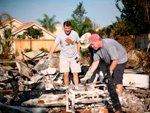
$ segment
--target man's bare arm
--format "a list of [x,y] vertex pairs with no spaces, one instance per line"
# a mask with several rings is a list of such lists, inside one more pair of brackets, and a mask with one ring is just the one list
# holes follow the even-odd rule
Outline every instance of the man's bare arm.
[[96,61],[94,61],[91,66],[89,70],[92,72],[94,72],[97,68],[99,64],[100,60]]
[[119,60],[117,59],[118,60],[114,60],[111,64],[109,69],[111,70],[109,71],[114,71],[114,70],[117,65]]
[[77,51],[80,52],[80,42],[81,41],[77,42]]
[[53,54],[53,53],[58,45],[58,44],[54,42],[54,43],[51,47],[49,53],[52,54]]

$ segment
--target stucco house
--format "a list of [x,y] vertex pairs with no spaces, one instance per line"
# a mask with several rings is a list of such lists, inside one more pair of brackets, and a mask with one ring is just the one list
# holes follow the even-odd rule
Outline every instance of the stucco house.
[[[11,53],[15,53],[19,51],[23,51],[26,48],[31,48],[33,50],[38,50],[43,47],[47,49],[51,46],[54,41],[54,40],[58,34],[62,31],[62,29],[61,25],[57,25],[56,28],[57,31],[56,31],[53,33],[49,31],[40,25],[35,22],[32,22],[24,23],[15,18],[13,18],[9,19],[1,22],[3,23],[0,25],[0,35],[3,40],[4,38],[4,30],[7,28],[11,28],[12,30],[13,39],[15,39],[11,49],[13,52]],[[36,29],[41,29],[43,33],[43,36],[38,38],[40,39],[39,40],[35,39],[30,40],[28,39],[22,39],[24,40],[17,39],[18,35],[23,35],[23,34],[26,30],[27,28],[31,27],[32,27]],[[1,48],[0,51],[1,53]],[[54,34],[55,33],[57,34]]]
[[13,19],[8,20],[10,19],[3,21],[2,20],[2,25],[0,27],[0,36],[3,38],[4,33],[3,35],[4,29],[9,28],[13,29],[12,30],[12,35],[16,35],[12,38],[15,39],[16,39],[18,35],[22,35],[23,33],[23,31],[24,33],[26,29],[33,26],[33,28],[40,29],[41,29],[43,33],[43,37],[39,37],[42,39],[55,39],[56,35],[53,33],[49,31],[40,25],[34,22],[23,23],[17,19],[15,18],[11,18]]

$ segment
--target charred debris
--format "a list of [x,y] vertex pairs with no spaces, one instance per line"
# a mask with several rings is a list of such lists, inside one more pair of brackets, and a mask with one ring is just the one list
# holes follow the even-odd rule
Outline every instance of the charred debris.
[[[140,112],[150,112],[150,92],[149,88],[126,87],[124,85],[123,94],[123,102],[119,108],[114,105],[116,104],[115,100],[112,100],[110,94],[109,95],[110,90],[107,85],[102,83],[96,84],[87,85],[79,84],[76,88],[73,84],[73,79],[70,75],[70,84],[71,84],[67,90],[63,83],[63,75],[59,71],[58,65],[59,57],[53,55],[53,60],[51,61],[50,66],[46,72],[39,72],[33,69],[41,58],[41,55],[46,55],[45,53],[43,54],[37,55],[33,58],[31,58],[22,53],[23,57],[28,57],[28,60],[24,59],[25,60],[17,60],[10,62],[6,62],[0,63],[0,112],[3,113],[60,113],[71,112],[73,113],[78,112],[78,113],[82,112],[87,113],[98,113],[102,110],[109,113],[114,113],[117,109],[121,109],[121,112],[133,113]],[[82,64],[81,69],[82,67],[82,73],[80,73],[79,78],[82,78],[85,74],[89,67],[89,63],[85,64]],[[99,108],[94,111],[95,108]]]

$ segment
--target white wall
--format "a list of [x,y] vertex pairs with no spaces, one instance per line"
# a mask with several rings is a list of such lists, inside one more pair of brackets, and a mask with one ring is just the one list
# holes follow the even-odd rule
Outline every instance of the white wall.
[[61,32],[63,31],[62,26],[61,24],[57,24],[56,27],[56,31],[54,33],[56,36]]

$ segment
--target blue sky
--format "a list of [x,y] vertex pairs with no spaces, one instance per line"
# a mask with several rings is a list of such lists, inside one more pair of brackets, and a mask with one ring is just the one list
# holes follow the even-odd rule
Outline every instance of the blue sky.
[[39,23],[35,20],[39,19],[43,19],[44,18],[43,14],[47,14],[50,18],[51,17],[54,15],[56,15],[55,21],[59,21],[61,24],[68,19],[72,19],[71,15],[75,9],[76,9],[78,4],[83,1],[83,5],[87,13],[85,16],[89,17],[90,19],[101,27],[106,27],[116,21],[116,16],[120,16],[120,12],[119,11],[116,7],[115,4],[115,0],[0,0],[0,13],[4,12],[8,12],[12,17],[16,18],[24,23],[30,22],[34,22],[32,21]]

